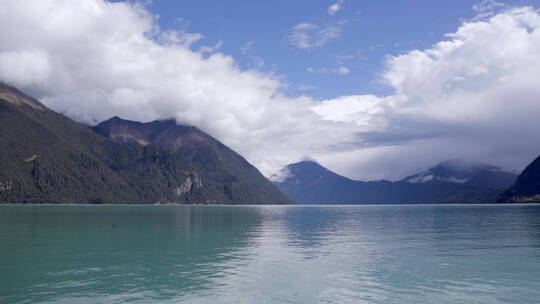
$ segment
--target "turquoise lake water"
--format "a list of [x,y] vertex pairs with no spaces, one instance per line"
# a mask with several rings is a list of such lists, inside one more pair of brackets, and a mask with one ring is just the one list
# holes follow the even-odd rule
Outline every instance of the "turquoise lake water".
[[0,205],[0,303],[300,303],[540,303],[540,206],[477,205],[345,206],[263,206],[259,207],[209,206],[74,206]]

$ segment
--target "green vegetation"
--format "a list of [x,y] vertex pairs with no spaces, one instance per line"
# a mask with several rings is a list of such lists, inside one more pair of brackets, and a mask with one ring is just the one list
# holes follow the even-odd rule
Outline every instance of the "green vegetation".
[[[210,203],[222,203],[233,204],[237,202],[249,203],[256,202],[274,203],[291,201],[283,194],[254,167],[241,156],[215,139],[195,127],[178,125],[174,120],[155,121],[148,123],[143,123],[125,120],[114,117],[92,128],[98,133],[124,144],[138,146],[139,141],[163,148],[189,163],[193,172],[189,181],[191,191],[204,189],[203,193],[211,193],[208,197],[198,196],[197,200]],[[179,193],[184,191],[183,187],[178,187]]]
[[[227,169],[239,164],[213,165],[222,162],[204,148],[192,153],[192,159],[163,146],[131,144],[120,144],[102,136],[64,116],[48,109],[37,109],[27,104],[18,105],[0,98],[0,174],[0,182],[4,185],[0,194],[0,202],[21,203],[105,203],[135,204],[172,203],[192,204],[196,203],[237,204],[290,203],[288,199],[276,189],[267,186],[270,182],[261,176],[255,176],[240,169],[233,171]],[[12,88],[0,85],[0,90],[11,90],[25,98],[30,98]],[[184,186],[182,193],[177,190],[189,180],[195,181],[190,187]],[[246,186],[239,182],[251,178],[251,183]],[[196,164],[192,164],[193,157],[199,159]],[[28,154],[34,155],[27,159]]]

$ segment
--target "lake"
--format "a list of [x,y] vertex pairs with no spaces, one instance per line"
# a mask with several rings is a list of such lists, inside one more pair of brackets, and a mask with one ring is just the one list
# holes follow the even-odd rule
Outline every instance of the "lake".
[[540,206],[532,205],[284,206],[226,206],[0,205],[0,303],[332,303],[538,303],[540,296]]

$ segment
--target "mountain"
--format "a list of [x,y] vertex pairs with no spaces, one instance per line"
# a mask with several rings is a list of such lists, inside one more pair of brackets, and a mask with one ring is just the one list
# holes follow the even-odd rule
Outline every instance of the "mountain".
[[[143,204],[164,203],[262,204],[275,203],[290,203],[289,199],[240,156],[214,139],[205,138],[212,143],[212,147],[196,149],[185,153],[182,148],[173,149],[165,145],[156,145],[143,142],[135,144],[122,144],[103,136],[63,115],[49,109],[35,99],[24,94],[11,86],[0,84],[0,168],[0,202],[23,203],[131,203]],[[153,123],[157,125],[166,125],[174,129],[172,121]],[[219,154],[211,152],[213,148],[226,152]],[[203,137],[204,133],[198,129],[197,136]],[[191,127],[179,127],[183,129],[196,129]],[[249,178],[249,183],[243,184]]]
[[287,178],[277,183],[277,186],[285,193],[295,201],[299,203],[330,203],[351,202],[346,198],[353,197],[357,191],[356,188],[362,184],[337,174],[325,168],[314,161],[303,161],[297,163],[288,165],[285,169]]
[[499,202],[510,203],[540,203],[540,157],[538,157],[530,164],[526,167],[524,171],[520,174],[515,183],[509,190],[504,193]]
[[490,189],[503,190],[507,189],[515,182],[517,175],[513,173],[503,171],[501,168],[487,164],[468,161],[460,159],[453,159],[441,163],[425,172],[406,177],[403,181],[411,183],[423,183],[431,181],[441,181],[461,184],[484,189]]
[[361,203],[470,203],[493,202],[514,180],[507,180],[512,174],[488,165],[468,163],[458,160],[444,162],[425,172],[410,176],[401,181],[393,182],[384,180],[367,182],[352,180],[337,174],[312,161],[305,161],[289,165],[284,169],[286,178],[276,183],[281,190],[298,203],[305,203],[354,204]]
[[146,123],[124,120],[118,117],[114,117],[91,128],[97,133],[123,145],[154,146],[163,148],[186,160],[198,174],[192,182],[195,187],[205,184],[206,191],[210,191],[219,201],[231,202],[238,199],[246,203],[253,202],[279,202],[290,203],[290,200],[253,166],[241,156],[214,138],[194,126],[177,125],[174,120],[158,120]]

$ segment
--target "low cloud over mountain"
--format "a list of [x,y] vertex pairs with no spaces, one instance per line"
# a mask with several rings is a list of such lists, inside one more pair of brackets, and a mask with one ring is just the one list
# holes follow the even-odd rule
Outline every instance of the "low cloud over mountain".
[[201,39],[201,34],[160,29],[153,14],[140,4],[99,0],[66,1],[62,0],[4,0],[0,16],[0,80],[10,83],[39,98],[47,105],[80,121],[93,123],[115,115],[142,121],[173,117],[179,122],[198,126],[244,155],[268,175],[305,155],[313,155],[328,167],[353,178],[399,178],[438,161],[455,157],[484,160],[507,168],[520,170],[540,151],[540,138],[536,133],[540,111],[540,88],[537,77],[540,66],[540,13],[532,8],[511,8],[487,17],[464,23],[444,40],[428,48],[388,57],[380,78],[395,91],[389,96],[360,95],[343,96],[321,101],[309,96],[290,97],[281,93],[287,82],[279,75],[239,68],[234,59],[209,47],[194,47],[194,42]]

